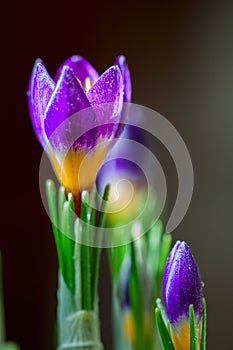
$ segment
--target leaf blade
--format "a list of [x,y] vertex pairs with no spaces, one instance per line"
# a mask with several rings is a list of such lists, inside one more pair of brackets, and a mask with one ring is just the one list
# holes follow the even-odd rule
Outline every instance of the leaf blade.
[[156,308],[155,311],[155,316],[157,325],[161,340],[164,350],[175,350],[172,340],[165,324],[163,318],[161,314],[161,310],[158,308]]

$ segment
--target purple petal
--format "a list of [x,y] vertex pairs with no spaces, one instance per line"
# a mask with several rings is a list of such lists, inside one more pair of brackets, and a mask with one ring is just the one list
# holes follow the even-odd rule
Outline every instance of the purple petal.
[[[167,259],[166,263],[166,267],[164,273],[163,280],[163,284],[164,288],[166,288],[168,279],[170,274],[171,267],[174,260],[174,258],[179,247],[181,243],[180,241],[177,241],[175,245],[171,251]],[[166,293],[164,293],[164,305],[167,310],[167,300]]]
[[196,317],[200,321],[202,309],[202,288],[200,274],[197,265],[187,244],[183,242],[178,241],[172,250],[168,258],[165,269],[163,283],[163,295],[164,303],[168,318],[172,325],[174,325],[183,317],[188,317],[189,313],[189,306],[193,304]]
[[114,65],[116,65],[120,68],[123,79],[124,89],[124,102],[131,102],[132,90],[130,75],[130,72],[128,66],[126,62],[125,56],[121,55],[117,57],[114,62]]
[[59,68],[57,72],[54,80],[58,82],[61,73],[64,66],[68,66],[73,72],[75,76],[81,82],[83,89],[85,85],[85,79],[89,77],[93,85],[95,83],[99,76],[99,75],[93,66],[86,60],[81,56],[75,55],[65,61],[61,67]]
[[47,72],[45,67],[39,58],[35,63],[32,74],[30,79],[29,86],[28,94],[29,108],[32,122],[35,133],[43,148],[45,147],[46,142],[46,138],[44,129],[44,125],[45,111],[47,107],[49,101],[52,95],[55,85],[53,81]]
[[[64,66],[58,82],[57,83],[46,111],[45,124],[45,131],[47,136],[50,140],[51,145],[58,149],[70,147],[72,146],[70,142],[75,142],[74,134],[78,132],[77,128],[82,129],[82,123],[85,123],[85,120],[79,120],[76,118],[68,119],[72,115],[91,106],[82,88],[74,75],[72,70],[67,66]],[[74,121],[77,122],[75,125]],[[53,135],[51,139],[49,138]]]
[[109,103],[121,103],[123,100],[123,82],[122,75],[119,68],[116,66],[112,66],[106,71],[102,74],[90,90],[88,91],[87,96],[92,106],[104,104]]
[[98,122],[100,126],[99,131],[99,136],[111,138],[110,137],[114,136],[119,128],[119,124],[118,124],[121,120],[121,112],[123,104],[123,81],[122,76],[120,70],[117,66],[112,66],[105,72],[101,75],[92,88],[88,91],[87,96],[91,104],[95,111]]
[[[123,179],[129,181],[135,188],[139,183],[141,187],[142,186],[146,186],[147,182],[144,174],[139,166],[128,159],[122,158],[116,158],[105,161],[109,158],[107,156],[104,163],[99,170],[96,182],[97,188],[99,193],[103,194],[105,187],[109,184],[113,186],[119,181]],[[115,151],[114,148],[109,153],[109,155],[113,156]],[[116,147],[121,141],[121,137],[118,141]]]

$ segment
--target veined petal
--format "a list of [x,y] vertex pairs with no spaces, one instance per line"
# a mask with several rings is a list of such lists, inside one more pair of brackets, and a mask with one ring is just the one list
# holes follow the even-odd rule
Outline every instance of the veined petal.
[[98,78],[100,76],[99,75],[93,66],[86,60],[81,56],[77,55],[73,55],[65,61],[61,67],[59,68],[57,72],[54,80],[57,81],[59,80],[59,77],[61,73],[64,66],[68,66],[73,72],[76,78],[81,82],[83,89],[84,89],[86,77],[90,79],[92,84],[94,84]]
[[123,82],[122,75],[120,69],[116,66],[112,66],[106,71],[102,74],[90,90],[88,91],[87,96],[92,106],[104,104],[109,103],[121,103],[123,100]]
[[117,57],[114,62],[114,65],[116,65],[120,68],[123,79],[124,89],[124,96],[123,98],[124,102],[131,102],[132,90],[130,75],[130,72],[128,66],[126,62],[125,56],[121,55]]
[[[82,88],[74,75],[73,71],[67,66],[64,66],[58,82],[47,107],[45,114],[45,130],[48,140],[53,134],[52,140],[50,140],[52,147],[57,149],[68,148],[72,146],[70,143],[71,141],[75,141],[75,139],[72,140],[72,135],[77,131],[74,129],[75,125],[71,125],[67,119],[74,114],[91,106]],[[66,119],[68,123],[63,123]],[[80,121],[80,123],[84,122],[86,121]]]
[[39,58],[35,63],[29,84],[28,96],[30,113],[33,126],[35,133],[43,148],[45,147],[46,141],[44,126],[45,111],[52,94],[55,87],[55,84],[52,79],[49,75],[41,60]]
[[176,253],[181,243],[180,241],[177,241],[175,245],[171,251],[167,259],[166,264],[166,268],[164,272],[163,281],[163,295],[164,305],[167,310],[168,304],[168,291],[169,289],[168,280],[170,276],[170,274],[172,263],[174,263],[174,258],[175,260]]
[[95,111],[96,116],[99,124],[99,137],[106,137],[109,139],[114,136],[119,128],[119,124],[121,120],[121,113],[123,105],[123,82],[122,75],[119,68],[117,66],[113,66],[103,73],[93,86],[87,93],[87,97]]
[[[172,340],[176,350],[181,350],[190,349],[190,324],[189,319],[185,318],[182,318],[176,326],[171,329],[171,334]],[[199,336],[199,331],[197,328],[197,336]]]

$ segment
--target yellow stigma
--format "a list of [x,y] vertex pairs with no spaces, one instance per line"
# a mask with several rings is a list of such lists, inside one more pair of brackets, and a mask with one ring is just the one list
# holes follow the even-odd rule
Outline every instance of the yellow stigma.
[[79,84],[82,88],[84,91],[86,95],[88,91],[89,91],[93,84],[92,83],[91,79],[88,77],[86,77],[84,83],[84,88],[80,80],[76,77],[77,80]]
[[[188,318],[184,318],[178,322],[180,323],[172,329],[171,330],[171,336],[176,350],[189,350],[190,348],[190,322]],[[196,327],[197,333],[197,339],[200,340],[199,329],[200,328]],[[198,341],[198,344],[200,344],[200,341]]]
[[92,82],[90,78],[88,76],[85,80],[84,85],[84,91],[86,95],[87,93],[90,89],[92,86]]
[[132,313],[129,309],[128,311],[126,311],[123,317],[123,329],[125,337],[129,343],[129,344],[133,344],[135,339],[135,332],[134,321]]

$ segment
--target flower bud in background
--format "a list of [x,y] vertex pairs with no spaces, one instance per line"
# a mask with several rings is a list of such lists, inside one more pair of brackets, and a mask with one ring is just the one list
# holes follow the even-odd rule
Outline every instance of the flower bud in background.
[[[107,214],[107,223],[110,227],[123,225],[136,220],[138,215],[144,210],[145,204],[148,198],[148,191],[155,192],[153,181],[157,177],[155,173],[148,178],[148,174],[150,166],[150,162],[153,161],[152,154],[148,149],[150,148],[150,139],[147,132],[135,125],[126,124],[120,138],[105,158],[104,162],[101,167],[97,176],[97,189],[101,196],[107,184],[110,184],[110,195],[106,210]],[[153,200],[150,204],[150,208],[153,213],[147,212],[147,220],[155,214],[154,206],[157,198],[154,192]]]
[[122,316],[122,327],[125,338],[129,344],[133,344],[135,340],[135,327],[134,322],[131,305],[130,302],[130,280],[131,266],[131,262],[129,258],[126,258],[123,262],[120,272],[119,280],[118,293],[119,298],[121,302]]
[[202,311],[202,284],[198,268],[193,256],[187,244],[183,242],[178,241],[171,251],[166,264],[164,275],[162,292],[166,313],[171,325],[171,333],[173,342],[176,350],[186,350],[190,349],[190,305],[193,305],[196,331],[196,335],[199,345],[200,343],[200,327]]
[[129,160],[122,158],[118,158],[106,162],[101,168],[97,178],[97,190],[102,192],[108,183],[110,186],[110,192],[109,199],[106,210],[107,214],[107,223],[110,227],[115,226],[120,226],[133,220],[142,211],[147,195],[147,182],[142,170],[135,164]]

